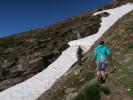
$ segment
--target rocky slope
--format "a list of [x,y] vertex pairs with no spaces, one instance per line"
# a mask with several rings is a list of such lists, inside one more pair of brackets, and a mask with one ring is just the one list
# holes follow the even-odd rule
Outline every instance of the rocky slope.
[[100,26],[100,21],[101,23],[100,17],[96,16],[91,16],[91,14],[88,15],[88,16],[80,18],[73,18],[67,21],[59,23],[59,24],[47,27],[48,28],[42,28],[38,30],[31,30],[28,32],[0,39],[0,87],[1,92],[2,90],[15,84],[23,81],[39,72],[44,69],[58,57],[61,53],[64,50],[68,47],[67,42],[68,44],[68,41],[87,36],[91,34],[93,34],[97,32]]

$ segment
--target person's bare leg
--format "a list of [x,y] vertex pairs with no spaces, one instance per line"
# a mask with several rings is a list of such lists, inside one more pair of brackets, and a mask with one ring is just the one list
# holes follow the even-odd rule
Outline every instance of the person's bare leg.
[[96,75],[98,76],[96,77],[101,77],[100,71],[97,71]]
[[102,78],[105,79],[105,73],[106,72],[102,71],[101,70]]

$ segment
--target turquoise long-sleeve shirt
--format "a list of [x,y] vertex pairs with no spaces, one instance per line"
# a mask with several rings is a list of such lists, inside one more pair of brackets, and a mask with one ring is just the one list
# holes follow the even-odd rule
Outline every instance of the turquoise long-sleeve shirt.
[[107,56],[108,56],[112,53],[111,49],[110,49],[105,45],[98,45],[95,49],[93,56],[93,59],[97,60],[101,60],[106,61],[107,60]]

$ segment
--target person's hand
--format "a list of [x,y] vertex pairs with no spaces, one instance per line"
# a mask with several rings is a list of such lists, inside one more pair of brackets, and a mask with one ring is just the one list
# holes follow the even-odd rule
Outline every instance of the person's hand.
[[112,50],[110,47],[109,50]]

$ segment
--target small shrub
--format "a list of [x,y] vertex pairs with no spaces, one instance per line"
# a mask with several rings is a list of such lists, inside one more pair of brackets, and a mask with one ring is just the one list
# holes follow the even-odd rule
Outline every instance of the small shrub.
[[128,47],[128,49],[133,49],[133,44],[129,44]]
[[90,65],[90,59],[88,58],[83,62],[88,65],[89,63]]
[[101,92],[102,92],[106,95],[109,95],[110,93],[110,91],[106,88],[99,86],[101,85],[96,84],[94,85],[93,85],[87,88],[83,91],[76,97],[75,96],[74,100],[100,100],[100,96],[101,98],[100,93]]
[[128,91],[129,96],[133,97],[133,85]]

